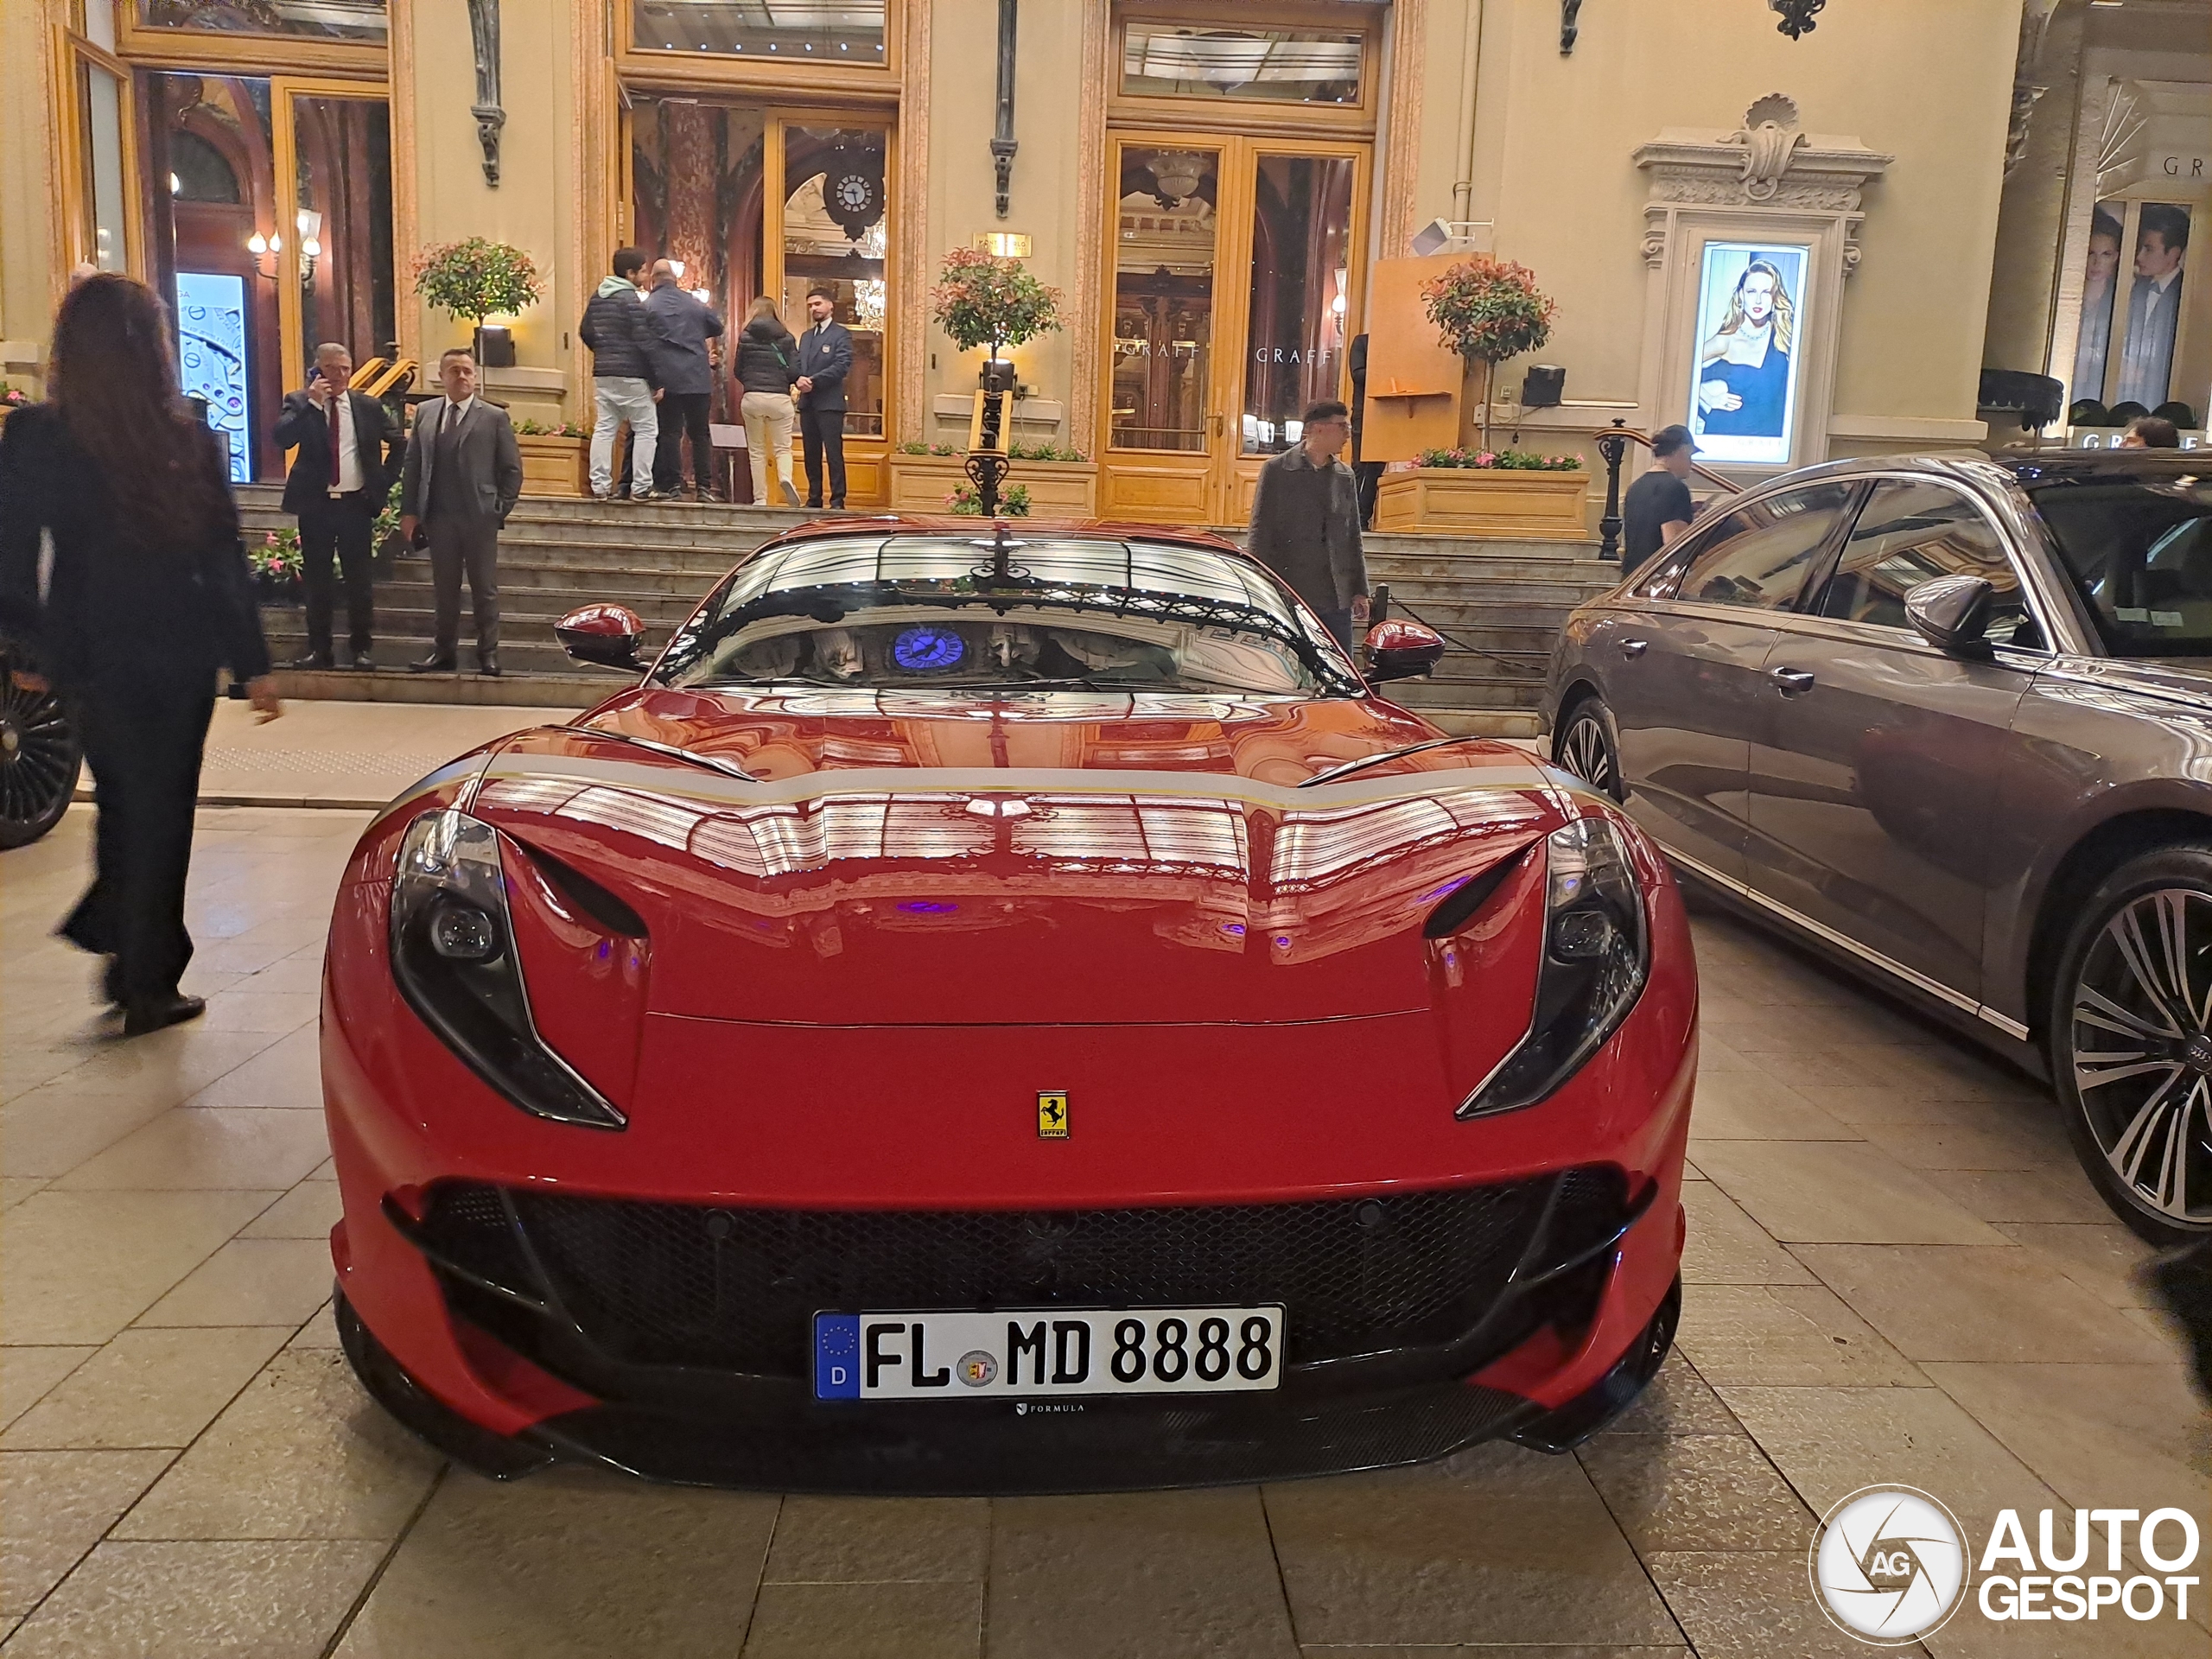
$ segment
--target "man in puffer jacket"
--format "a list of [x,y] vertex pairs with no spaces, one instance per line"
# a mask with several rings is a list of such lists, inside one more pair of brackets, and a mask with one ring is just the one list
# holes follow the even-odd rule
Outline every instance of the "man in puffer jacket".
[[647,261],[640,249],[624,246],[613,256],[613,276],[603,281],[588,304],[578,333],[593,353],[596,418],[590,454],[590,486],[596,500],[613,500],[614,442],[619,424],[626,420],[632,428],[631,476],[632,501],[662,499],[651,486],[658,437],[657,383],[648,348],[656,329],[635,280]]

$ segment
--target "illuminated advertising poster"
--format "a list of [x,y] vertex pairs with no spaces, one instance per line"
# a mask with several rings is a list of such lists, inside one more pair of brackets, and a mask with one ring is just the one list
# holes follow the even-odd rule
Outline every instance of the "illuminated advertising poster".
[[1696,347],[1689,390],[1689,422],[1703,459],[1725,462],[1786,465],[1790,460],[1800,386],[1798,342],[1806,337],[1802,304],[1808,246],[1713,241],[1704,246],[1697,314]]

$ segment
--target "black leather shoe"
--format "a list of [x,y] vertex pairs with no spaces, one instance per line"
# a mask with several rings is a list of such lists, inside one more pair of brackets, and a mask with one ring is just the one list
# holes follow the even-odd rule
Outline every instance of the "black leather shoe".
[[374,671],[377,666],[370,652],[362,650],[354,652],[351,656],[350,667],[354,671]]
[[453,672],[457,671],[457,663],[453,657],[435,654],[408,664],[410,672]]
[[846,503],[841,499],[830,501],[829,510],[834,512],[843,512],[847,510]]
[[206,1011],[204,999],[173,992],[166,996],[133,1002],[125,1007],[124,1033],[126,1037],[141,1035],[198,1018]]
[[330,670],[335,667],[334,659],[331,654],[310,652],[282,664],[288,670],[303,671],[311,670]]
[[488,677],[499,677],[501,671],[496,649],[480,651],[477,655],[478,671],[480,675]]

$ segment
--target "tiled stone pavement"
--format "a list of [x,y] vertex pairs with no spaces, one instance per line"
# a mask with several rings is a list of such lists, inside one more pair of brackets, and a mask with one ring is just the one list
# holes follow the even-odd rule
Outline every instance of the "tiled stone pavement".
[[[1803,1555],[1815,1513],[1864,1483],[1904,1480],[1943,1497],[1980,1539],[1998,1508],[2181,1505],[2206,1515],[2212,1440],[2168,1336],[2127,1277],[2144,1254],[2077,1174],[2048,1097],[1955,1041],[1725,917],[1700,914],[1707,1035],[1692,1149],[1687,1299],[1678,1351],[1649,1394],[1608,1433],[1569,1459],[1487,1446],[1433,1467],[1252,1489],[1003,1501],[839,1500],[667,1490],[579,1471],[502,1487],[441,1465],[371,1406],[346,1370],[328,1319],[327,1231],[338,1210],[319,1120],[314,1030],[319,954],[332,886],[361,814],[213,809],[203,812],[191,912],[201,948],[188,984],[213,999],[206,1021],[127,1045],[106,1040],[89,1009],[90,965],[45,936],[82,879],[90,812],[0,865],[0,1624],[6,1656],[228,1654],[360,1659],[662,1655],[1408,1659],[1459,1649],[1532,1659],[1854,1654],[1810,1604]],[[1963,1612],[1926,1649],[1951,1656],[2212,1655],[2201,1594],[2193,1623],[1994,1625]]]

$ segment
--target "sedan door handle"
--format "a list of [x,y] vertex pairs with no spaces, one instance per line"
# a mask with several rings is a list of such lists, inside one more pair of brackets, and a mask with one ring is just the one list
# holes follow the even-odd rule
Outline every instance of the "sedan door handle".
[[1777,667],[1770,671],[1770,677],[1784,696],[1797,695],[1811,689],[1815,683],[1815,676],[1810,671],[1787,667]]
[[1624,639],[1618,641],[1618,647],[1623,656],[1632,658],[1641,657],[1648,649],[1648,641],[1639,639]]

